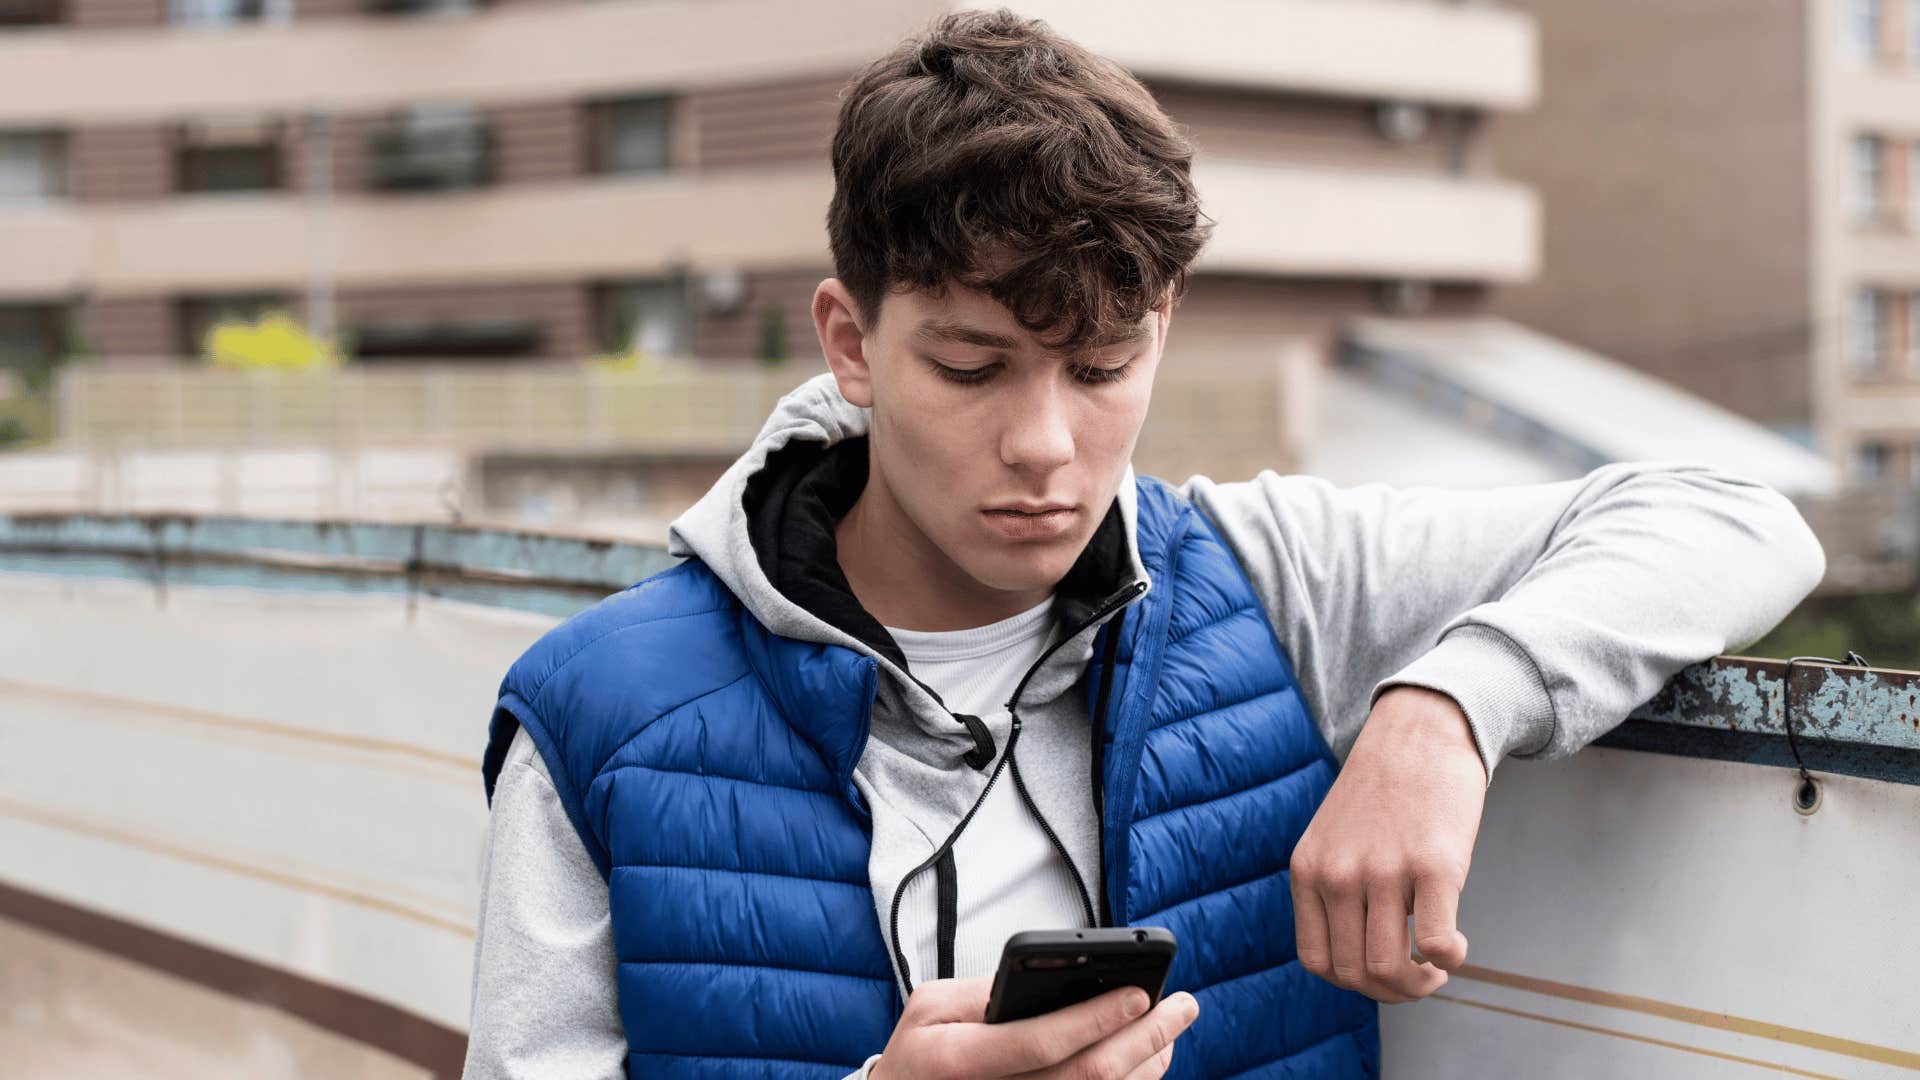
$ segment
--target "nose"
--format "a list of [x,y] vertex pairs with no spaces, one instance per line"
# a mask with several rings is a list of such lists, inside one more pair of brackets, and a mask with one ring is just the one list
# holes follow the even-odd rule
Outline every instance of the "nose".
[[1054,379],[1028,381],[1022,388],[1018,402],[1011,403],[1000,440],[1000,455],[1004,464],[1017,469],[1041,473],[1050,472],[1071,462],[1075,454],[1075,442],[1069,401]]

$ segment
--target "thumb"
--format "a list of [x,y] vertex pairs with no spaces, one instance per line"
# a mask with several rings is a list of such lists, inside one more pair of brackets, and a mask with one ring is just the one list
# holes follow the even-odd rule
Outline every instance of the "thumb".
[[1468,938],[1456,928],[1459,889],[1448,882],[1429,877],[1416,882],[1414,908],[1414,943],[1422,958],[1443,970],[1451,972],[1465,964],[1468,948]]

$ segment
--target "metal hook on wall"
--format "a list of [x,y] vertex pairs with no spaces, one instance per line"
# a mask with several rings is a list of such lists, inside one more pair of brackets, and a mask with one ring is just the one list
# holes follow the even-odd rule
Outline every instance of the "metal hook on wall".
[[1871,667],[1870,663],[1856,651],[1848,650],[1844,660],[1812,656],[1798,656],[1787,659],[1781,686],[1783,723],[1785,727],[1789,750],[1800,777],[1794,800],[1795,809],[1803,815],[1810,815],[1818,809],[1821,798],[1820,785],[1807,768],[1797,743],[1797,726],[1793,705],[1791,677],[1794,664],[1801,662],[1813,662],[1836,666]]

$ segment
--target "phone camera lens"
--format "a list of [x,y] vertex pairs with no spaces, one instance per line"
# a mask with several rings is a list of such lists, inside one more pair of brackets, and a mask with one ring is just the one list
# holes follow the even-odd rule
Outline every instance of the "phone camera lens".
[[1137,943],[1144,943],[1147,939],[1147,934],[1143,931],[1136,931],[1134,937]]

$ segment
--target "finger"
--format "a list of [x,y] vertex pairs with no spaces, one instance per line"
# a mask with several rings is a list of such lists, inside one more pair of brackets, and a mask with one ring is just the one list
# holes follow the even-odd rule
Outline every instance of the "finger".
[[1094,998],[1040,1016],[998,1024],[967,1025],[953,1029],[957,1059],[976,1065],[984,1076],[1007,1076],[1054,1066],[1119,1031],[1147,1013],[1149,998],[1144,990],[1129,986],[1106,992]]
[[1369,982],[1368,994],[1385,1003],[1399,1003],[1425,997],[1445,982],[1446,975],[1430,965],[1416,963],[1411,957],[1407,922],[1410,885],[1397,886],[1383,882],[1368,894],[1366,921],[1365,964]]
[[1417,875],[1414,884],[1414,941],[1424,959],[1443,971],[1454,971],[1465,963],[1469,941],[1457,928],[1457,909],[1461,883],[1455,876],[1444,871],[1429,871]]
[[1357,876],[1351,880],[1336,879],[1322,890],[1322,900],[1326,904],[1333,983],[1344,988],[1358,990],[1364,987],[1366,979],[1364,955],[1366,930],[1365,893],[1359,886]]
[[1174,1045],[1170,1044],[1151,1058],[1139,1065],[1125,1076],[1124,1080],[1159,1080],[1170,1067],[1174,1051]]
[[1037,1072],[1031,1080],[1109,1076],[1130,1076],[1141,1067],[1151,1063],[1172,1045],[1197,1017],[1198,1003],[1191,993],[1180,992],[1163,999],[1151,1012],[1054,1067]]
[[1296,940],[1295,951],[1303,967],[1311,973],[1324,979],[1330,979],[1332,974],[1327,917],[1325,907],[1317,889],[1300,871],[1289,874],[1293,898]]
[[983,1023],[993,979],[990,975],[970,978],[955,978],[931,980],[918,984],[910,997],[908,1007],[917,1023],[926,1024],[962,1022]]

